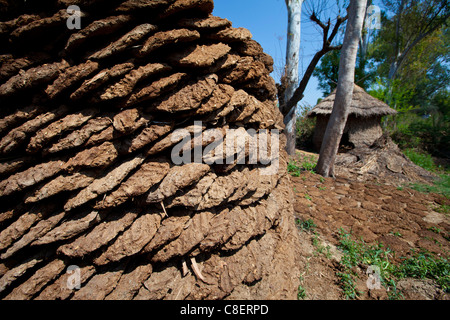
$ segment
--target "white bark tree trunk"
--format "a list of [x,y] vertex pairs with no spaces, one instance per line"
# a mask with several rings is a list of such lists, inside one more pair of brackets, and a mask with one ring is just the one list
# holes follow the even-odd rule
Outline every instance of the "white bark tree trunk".
[[356,59],[358,50],[358,46],[366,11],[367,4],[367,0],[351,0],[348,12],[349,16],[340,59],[339,74],[337,89],[333,108],[324,137],[316,170],[320,174],[326,177],[330,176],[334,176],[334,164],[339,145],[346,123],[353,94],[355,70]]
[[[285,101],[289,101],[293,95],[299,83],[299,60],[300,50],[301,28],[301,13],[303,0],[286,0],[286,4],[288,12],[288,30],[287,39],[286,62],[286,80]],[[286,131],[287,137],[287,147],[286,147],[288,154],[295,155],[296,131],[296,113],[295,111],[296,107],[294,107],[285,118]]]

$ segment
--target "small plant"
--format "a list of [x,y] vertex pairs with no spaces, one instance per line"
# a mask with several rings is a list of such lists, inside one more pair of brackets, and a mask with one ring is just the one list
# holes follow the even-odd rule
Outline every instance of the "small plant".
[[290,160],[287,167],[289,173],[293,176],[295,177],[299,177],[301,172],[301,168],[294,162],[296,161]]
[[310,201],[312,201],[312,199],[306,192],[305,194],[305,198]]
[[326,187],[323,187],[321,186],[317,188],[320,190],[323,191],[327,190],[326,189]]
[[441,286],[444,291],[450,292],[450,264],[448,259],[436,256],[426,251],[423,250],[417,253],[413,250],[413,256],[405,259],[399,267],[395,270],[394,274],[399,278],[403,278],[410,277],[422,279],[425,278],[429,278],[435,280],[437,284]]
[[310,105],[305,105],[302,109],[300,114],[298,115],[296,123],[296,144],[299,148],[304,150],[313,148],[313,137],[316,120],[312,118],[306,116],[309,111],[314,107]]
[[314,168],[315,169],[317,162],[312,156],[308,158],[304,158],[302,163],[301,164],[302,168],[307,171],[313,172]]
[[298,160],[290,160],[288,164],[288,171],[291,175],[295,177],[299,177],[302,171],[308,171],[314,173],[314,169],[316,165],[317,161],[314,157],[315,156],[307,156],[303,157],[299,156]]
[[[306,292],[305,288],[301,285],[298,286],[297,294],[297,298],[298,300],[302,300],[306,298]],[[300,281],[304,280],[302,279],[304,278],[300,277]]]
[[423,193],[436,193],[440,194],[444,196],[448,199],[450,199],[450,175],[446,174],[442,174],[439,179],[435,181],[433,185],[414,183],[407,186],[410,187],[410,188]]
[[341,271],[336,273],[340,280],[341,287],[347,299],[355,299],[360,293],[356,291],[355,286],[357,274],[353,271],[356,266],[365,266],[369,265],[378,267],[380,271],[380,277],[381,283],[387,290],[389,299],[402,299],[403,295],[397,288],[396,282],[401,279],[408,277],[419,279],[428,278],[434,280],[445,292],[450,292],[450,264],[447,258],[440,257],[423,250],[418,253],[412,250],[412,255],[404,260],[400,265],[395,265],[389,260],[392,254],[391,250],[384,248],[383,244],[369,245],[362,240],[358,241],[351,239],[351,235],[341,228],[340,233],[340,243],[339,247],[343,252],[343,256],[340,262]]
[[336,275],[340,278],[339,282],[345,296],[347,300],[352,299],[352,300],[357,298],[357,297],[362,293],[356,290],[355,274],[346,270],[346,272],[337,272]]
[[388,258],[392,255],[392,251],[386,247],[385,249],[383,244],[379,243],[375,245],[368,245],[361,238],[361,241],[356,241],[351,239],[351,235],[341,228],[339,232],[340,236],[340,243],[339,248],[343,251],[343,255],[340,264],[343,271],[336,274],[340,277],[341,286],[347,299],[354,299],[361,294],[355,290],[355,286],[357,274],[353,270],[353,268],[360,265],[377,266],[381,272],[380,276],[381,284],[388,289],[388,294],[390,299],[398,299],[401,295],[396,288],[395,280],[392,275],[394,267]]
[[[316,253],[319,254],[324,254],[326,258],[330,259],[331,257],[332,256],[330,251],[331,247],[328,245],[326,247],[322,245],[320,241],[319,240],[319,234],[316,232],[314,232],[314,236],[312,241],[313,245],[316,249]],[[324,252],[326,249],[326,253]]]
[[398,237],[402,237],[402,234],[399,232],[395,232],[391,231],[390,234],[392,234],[394,236]]
[[439,234],[442,230],[434,226],[432,227],[430,227],[427,229],[437,234]]
[[305,221],[303,221],[300,219],[296,219],[296,224],[299,226],[301,230],[314,232],[317,226],[312,219],[309,219]]

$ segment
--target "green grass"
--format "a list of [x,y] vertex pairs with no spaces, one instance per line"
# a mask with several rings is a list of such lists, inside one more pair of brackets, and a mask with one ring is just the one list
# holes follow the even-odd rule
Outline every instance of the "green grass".
[[440,213],[447,214],[449,214],[450,212],[450,206],[445,204],[442,205],[441,205],[436,209],[434,210]]
[[311,155],[312,156],[300,156],[299,155],[298,160],[290,160],[288,164],[288,171],[291,175],[295,177],[299,177],[301,173],[301,172],[306,171],[312,172],[313,174],[317,163],[317,159],[315,159],[315,157]]
[[416,151],[415,149],[406,149],[402,151],[412,162],[421,167],[429,171],[435,171],[438,169],[434,162],[432,157],[430,154]]
[[347,299],[356,299],[361,293],[356,290],[356,280],[357,274],[353,271],[355,267],[360,265],[373,266],[377,266],[381,272],[381,284],[389,290],[388,293],[390,299],[398,299],[401,294],[397,290],[395,282],[391,275],[393,268],[391,261],[389,260],[393,253],[390,249],[384,247],[384,245],[380,243],[373,245],[366,244],[363,240],[357,241],[352,239],[351,235],[341,228],[339,232],[340,238],[340,242],[339,247],[343,253],[340,263],[342,271],[337,273],[337,275],[340,279],[341,288],[343,289],[344,294]]
[[351,235],[341,228],[339,233],[340,237],[340,242],[339,249],[342,249],[343,254],[340,264],[341,271],[336,273],[340,280],[340,284],[344,294],[347,299],[356,299],[361,293],[356,290],[356,281],[358,276],[354,271],[355,266],[377,266],[380,271],[380,275],[381,285],[387,289],[388,297],[393,300],[402,299],[403,295],[397,288],[397,282],[406,277],[420,279],[428,278],[434,280],[445,292],[450,292],[450,264],[447,258],[440,257],[424,250],[417,252],[413,251],[411,256],[403,259],[402,263],[397,265],[393,264],[391,260],[393,253],[389,248],[385,248],[383,244],[379,243],[373,245],[369,245],[362,240],[358,241],[354,240]]
[[439,175],[439,179],[436,180],[433,185],[422,184],[418,183],[413,183],[407,186],[420,192],[427,193],[436,193],[441,194],[450,199],[450,172],[444,168],[440,166],[436,166],[433,159],[431,155],[427,153],[417,151],[411,148],[403,150],[403,152],[412,162],[421,167],[431,172],[433,172]]
[[391,231],[390,234],[391,234],[396,237],[402,237],[402,234],[401,233],[396,231],[396,232]]
[[295,177],[299,177],[301,173],[301,169],[297,164],[295,161],[291,160],[292,161],[289,161],[287,168],[289,173],[293,176]]
[[307,231],[314,232],[317,227],[317,226],[312,219],[310,219],[303,221],[300,219],[296,219],[296,223],[298,227],[299,226],[302,231]]
[[[421,152],[415,150],[415,149],[404,149],[403,152],[412,162],[421,167],[431,172],[433,172],[439,175],[439,179],[436,180],[433,185],[430,185],[418,183],[413,183],[407,186],[413,189],[425,193],[436,193],[441,194],[450,199],[450,172],[436,165],[431,155],[427,153]],[[403,187],[399,187],[399,190],[403,189]]]
[[317,164],[317,160],[312,156],[306,156],[308,157],[304,157],[301,161],[301,165],[304,170],[312,172],[315,168]]
[[435,181],[433,185],[422,184],[418,183],[413,183],[407,186],[410,188],[418,191],[424,193],[434,193],[441,194],[447,198],[450,199],[450,175],[445,174],[441,174],[439,179]]

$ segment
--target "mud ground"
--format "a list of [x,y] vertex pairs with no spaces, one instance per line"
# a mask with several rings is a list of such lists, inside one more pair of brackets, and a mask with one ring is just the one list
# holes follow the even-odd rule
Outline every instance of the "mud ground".
[[[299,177],[291,177],[292,187],[296,197],[294,206],[296,219],[303,221],[312,219],[317,226],[314,233],[298,229],[301,234],[299,247],[302,254],[302,262],[300,280],[305,293],[305,299],[346,299],[339,285],[339,278],[335,275],[339,271],[339,262],[342,254],[338,248],[339,242],[339,231],[342,227],[347,233],[351,233],[354,239],[362,239],[369,244],[381,243],[393,251],[391,261],[398,263],[412,254],[412,249],[419,251],[423,249],[442,257],[449,257],[450,244],[448,237],[450,230],[450,216],[436,211],[443,204],[449,204],[448,199],[438,194],[424,194],[406,187],[396,187],[392,180],[390,185],[371,182],[357,182],[341,177],[325,178],[305,170]],[[402,280],[397,284],[406,300],[417,299],[450,299],[450,294],[444,292],[434,281],[427,279],[407,279]],[[363,293],[357,299],[388,299],[386,289],[369,291],[366,284],[367,278],[364,268],[355,268],[359,277],[356,288]],[[328,256],[317,249],[328,247],[329,252]]]

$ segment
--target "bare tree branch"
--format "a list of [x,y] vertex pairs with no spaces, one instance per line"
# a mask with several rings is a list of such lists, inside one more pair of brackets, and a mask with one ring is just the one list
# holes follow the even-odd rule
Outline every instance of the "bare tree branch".
[[333,28],[330,35],[328,35],[331,25],[330,19],[326,24],[319,20],[314,12],[313,12],[310,19],[318,25],[323,29],[323,40],[322,49],[315,54],[308,67],[298,87],[289,101],[280,101],[280,109],[285,117],[292,112],[292,110],[303,97],[308,83],[312,75],[315,68],[319,62],[322,57],[327,53],[334,50],[340,50],[342,46],[330,46],[335,37],[341,25],[346,21],[348,17],[342,17],[338,16],[336,23]]

